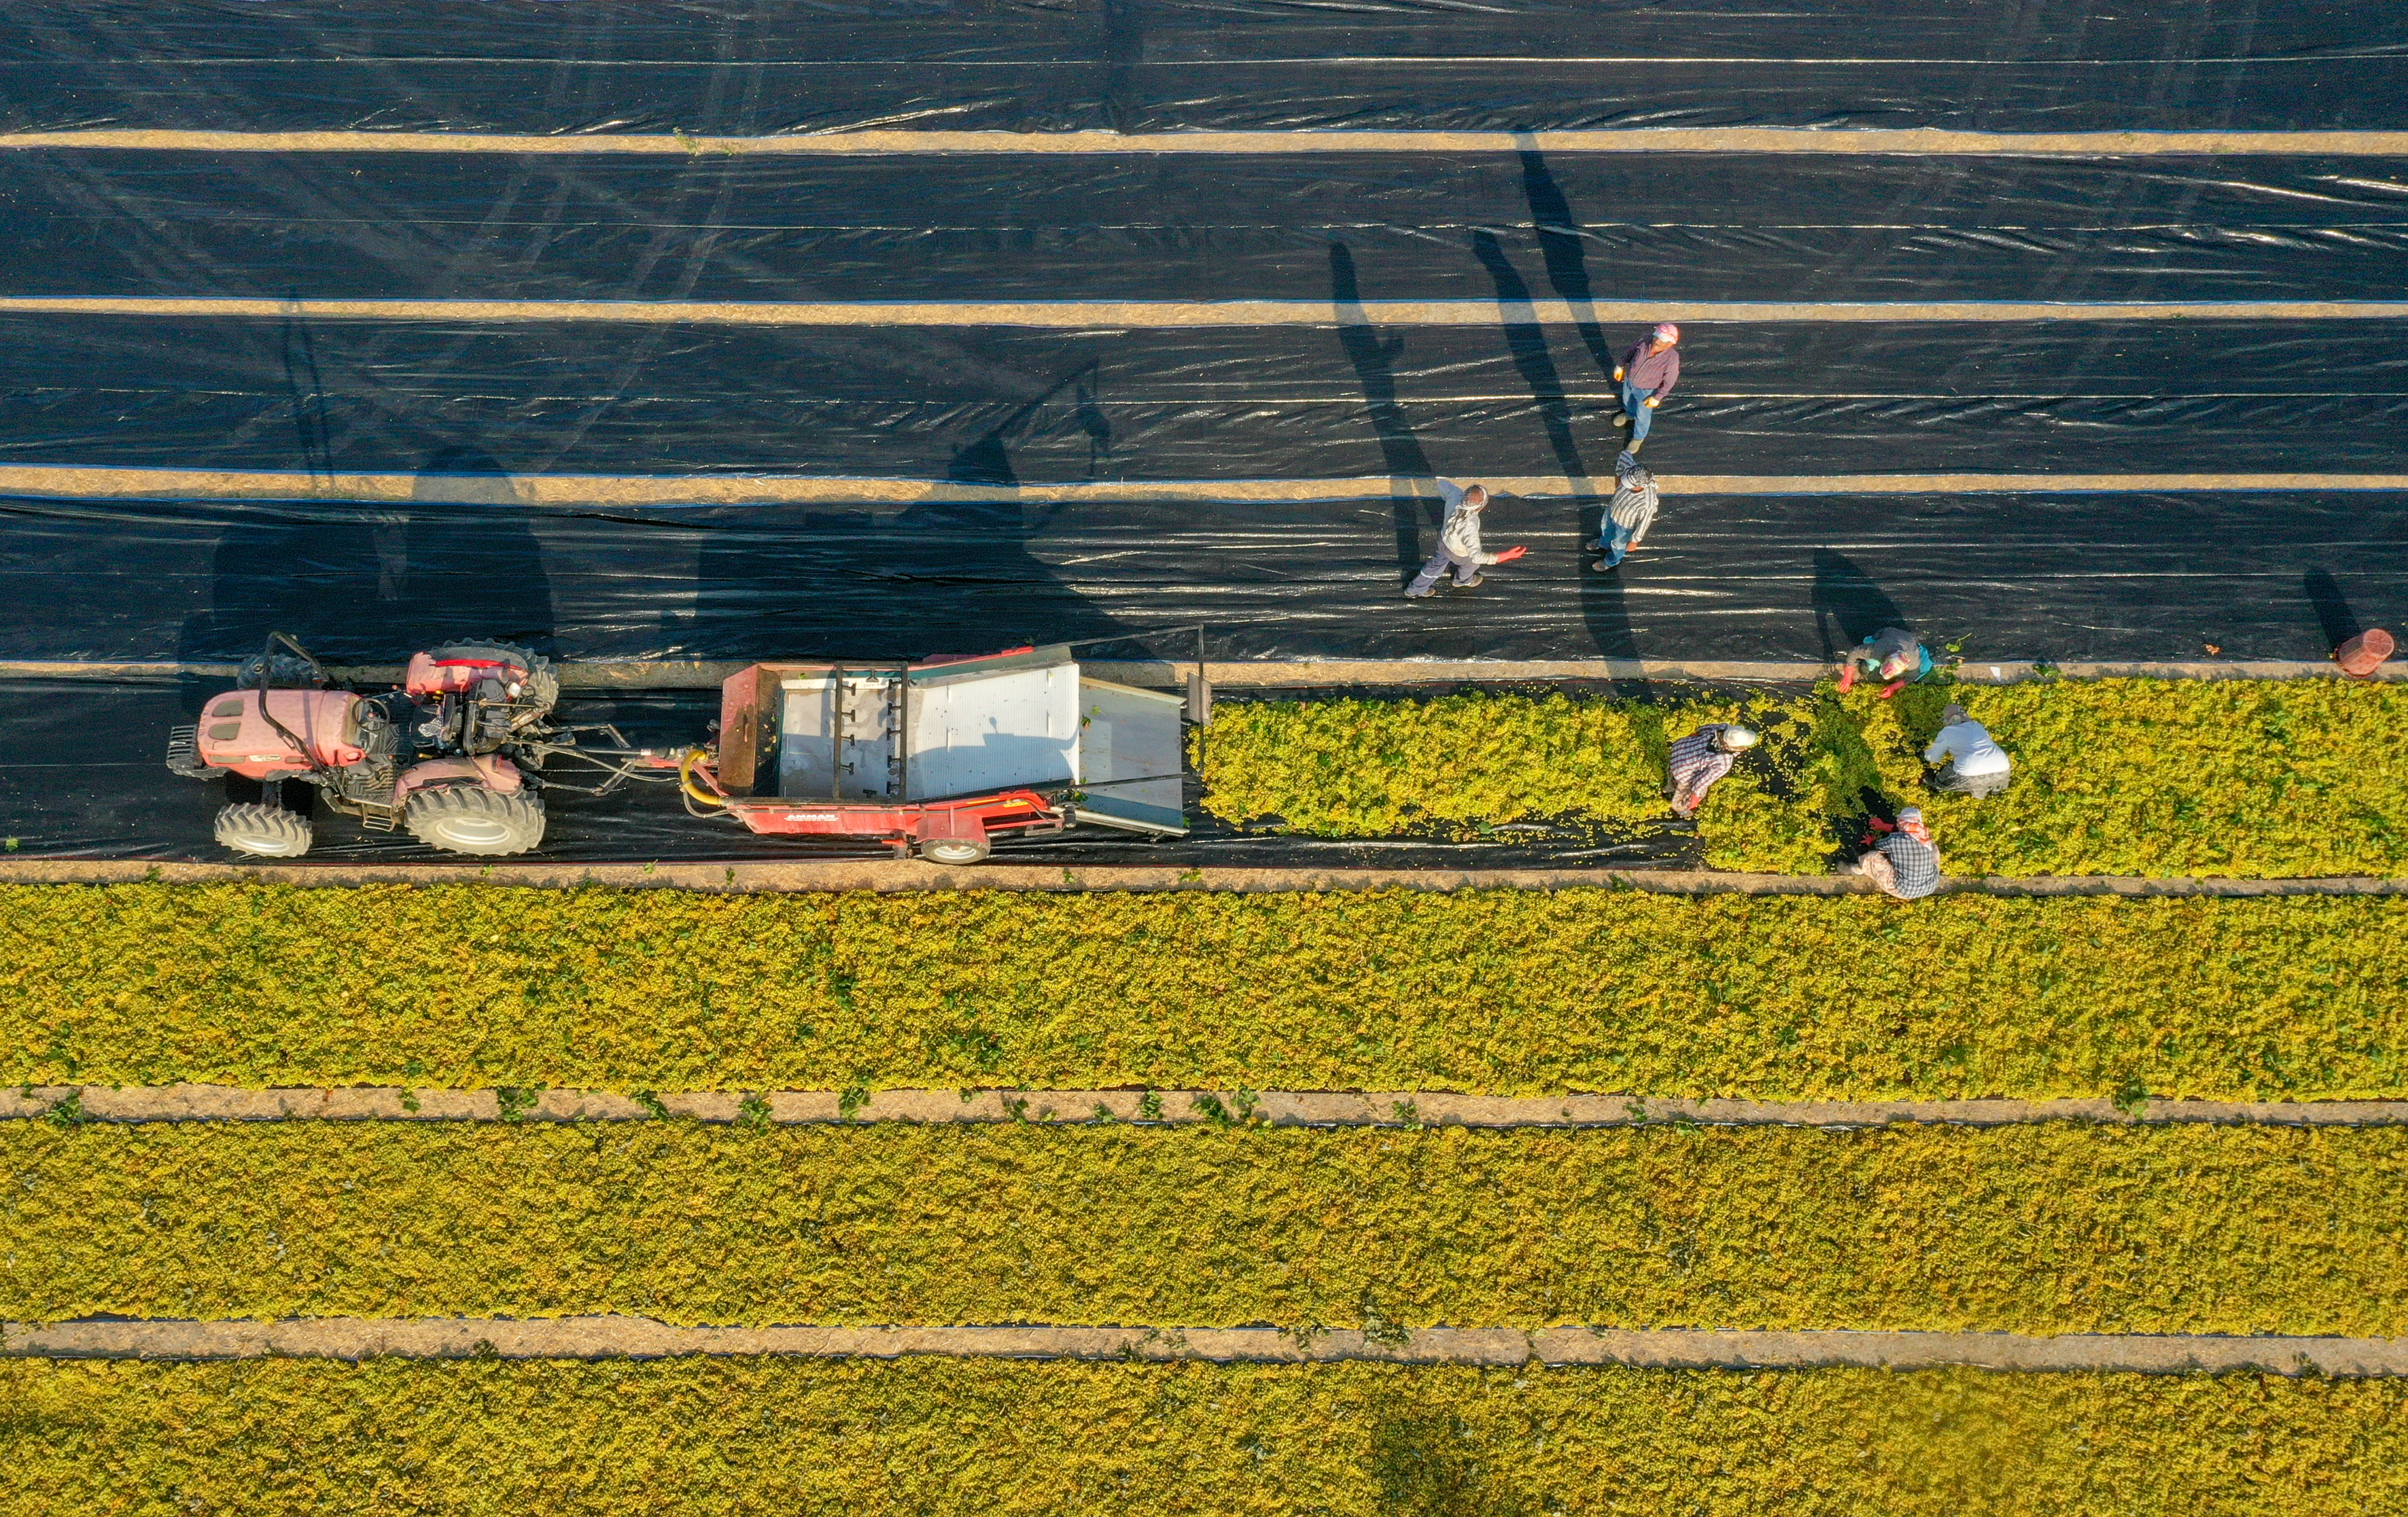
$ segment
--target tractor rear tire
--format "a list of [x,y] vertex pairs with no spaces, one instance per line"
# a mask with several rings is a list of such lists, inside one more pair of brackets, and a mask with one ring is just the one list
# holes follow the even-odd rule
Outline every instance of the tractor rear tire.
[[970,866],[985,860],[991,853],[991,844],[984,837],[974,838],[948,837],[924,839],[917,846],[921,857],[934,863],[951,866]]
[[476,856],[502,856],[525,852],[541,843],[546,822],[542,799],[526,790],[506,794],[477,785],[454,785],[411,793],[406,805],[404,822],[410,834],[420,841],[439,850]]
[[271,804],[239,804],[222,807],[214,822],[215,841],[237,852],[264,857],[299,857],[308,852],[314,838],[311,818]]

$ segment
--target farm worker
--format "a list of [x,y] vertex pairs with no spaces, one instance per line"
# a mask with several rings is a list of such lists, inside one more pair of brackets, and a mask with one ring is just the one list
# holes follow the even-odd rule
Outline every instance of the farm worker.
[[1976,799],[1996,795],[2007,789],[2013,763],[1982,723],[1972,720],[1961,704],[1950,704],[1943,709],[1942,729],[1924,753],[1925,763],[1940,766],[1929,781],[1936,792],[1962,794]]
[[1651,472],[1641,466],[1626,452],[1617,463],[1615,492],[1605,511],[1598,540],[1585,546],[1605,555],[1591,565],[1594,569],[1606,572],[1617,566],[1628,551],[1640,546],[1656,516],[1659,503],[1658,492]]
[[1635,455],[1648,435],[1654,410],[1670,394],[1680,376],[1679,330],[1673,322],[1658,323],[1648,336],[1633,346],[1614,371],[1613,379],[1622,385],[1621,401],[1624,415],[1616,420],[1616,425],[1631,430],[1627,451]]
[[1411,598],[1425,598],[1432,594],[1439,580],[1452,568],[1455,586],[1469,590],[1484,582],[1481,567],[1515,561],[1527,551],[1520,545],[1492,555],[1482,551],[1481,517],[1488,499],[1487,491],[1477,483],[1462,487],[1451,480],[1438,479],[1436,487],[1448,508],[1441,530],[1440,547],[1404,592]]
[[1888,682],[1879,694],[1884,700],[1892,697],[1908,683],[1931,673],[1934,667],[1931,656],[1914,633],[1899,628],[1885,628],[1842,656],[1838,687],[1842,694],[1852,689],[1860,665],[1878,672],[1878,677]]
[[1747,727],[1727,723],[1708,723],[1670,746],[1666,793],[1678,815],[1692,818],[1699,809],[1709,789],[1731,770],[1739,753],[1757,744],[1757,735]]
[[1869,834],[1866,841],[1872,845],[1849,870],[1871,880],[1884,893],[1901,900],[1918,899],[1935,894],[1942,880],[1938,852],[1919,808],[1901,808],[1895,824],[1874,818],[1870,823],[1872,833],[1883,835],[1876,843]]

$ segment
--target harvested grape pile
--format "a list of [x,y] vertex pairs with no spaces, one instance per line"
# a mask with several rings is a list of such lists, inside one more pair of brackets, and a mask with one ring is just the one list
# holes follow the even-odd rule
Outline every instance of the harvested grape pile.
[[[1828,682],[1810,694],[1654,702],[1477,693],[1426,699],[1225,703],[1196,744],[1209,809],[1224,819],[1321,836],[1383,836],[1423,829],[1459,834],[1520,819],[1573,816],[1626,826],[1671,817],[1660,792],[1667,744],[1705,722],[1746,721],[1767,740],[1711,794],[1697,823],[1710,868],[1819,873],[1858,835],[1873,801],[1923,807],[1953,874],[2272,878],[2402,874],[2408,848],[2408,685],[2332,680],[2108,680],[1987,686],[1926,681],[1883,702],[1865,685],[1843,696]],[[1949,701],[1963,703],[2015,760],[2015,781],[2004,795],[1978,802],[1928,791],[1921,758]]]

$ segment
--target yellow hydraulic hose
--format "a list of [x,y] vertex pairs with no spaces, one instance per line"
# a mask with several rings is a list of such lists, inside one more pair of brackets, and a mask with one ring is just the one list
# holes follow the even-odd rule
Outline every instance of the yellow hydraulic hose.
[[725,807],[725,798],[696,784],[693,776],[695,766],[709,756],[707,750],[698,747],[689,751],[681,761],[680,768],[680,781],[684,793],[694,800],[714,807]]

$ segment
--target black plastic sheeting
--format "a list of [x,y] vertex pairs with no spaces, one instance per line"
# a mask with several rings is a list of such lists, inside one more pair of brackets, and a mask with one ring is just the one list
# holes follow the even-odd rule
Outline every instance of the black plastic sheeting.
[[0,502],[0,658],[222,661],[253,651],[269,629],[294,631],[329,659],[381,663],[455,636],[509,636],[580,659],[922,656],[1043,641],[1134,638],[1091,649],[1091,657],[1191,656],[1193,637],[1138,636],[1202,623],[1214,658],[1820,658],[1888,624],[1962,643],[1971,660],[2205,657],[2321,658],[2352,625],[2408,623],[2408,494],[1672,497],[1639,556],[1609,576],[1587,572],[1577,545],[1596,530],[1597,504],[1502,499],[1489,509],[1491,545],[1528,542],[1532,552],[1474,592],[1408,602],[1399,591],[1434,542],[1436,503],[1388,498],[1268,506],[1230,503],[724,508],[644,516],[481,508]]
[[868,127],[1038,130],[1343,127],[1529,129],[1645,125],[1936,126],[1995,131],[2398,128],[2408,120],[2408,18],[2385,7],[2192,0],[2104,12],[2087,0],[1980,7],[1955,0],[1867,0],[1800,7],[1723,0],[1664,7],[1645,0],[1371,0],[1340,6],[1274,0],[470,0],[334,5],[315,0],[43,0],[0,20],[0,122],[16,129],[135,127],[752,134]]
[[2408,248],[2408,159],[2315,158],[2070,159],[1564,153],[663,158],[23,150],[0,154],[0,293],[30,295],[822,301],[1494,299],[1513,279],[1537,293],[1615,300],[2046,301],[2399,299]]
[[[831,475],[1025,484],[1100,480],[1345,479],[1406,474],[1609,477],[1621,441],[1610,366],[1638,331],[1553,326],[1208,329],[1063,334],[1005,329],[744,329],[0,316],[0,462],[298,471]],[[1690,324],[1684,383],[1657,416],[1647,456],[1659,470],[1688,473],[2395,471],[2408,469],[2408,322],[2159,322]]]
[[[185,780],[167,772],[162,760],[166,731],[192,717],[226,682],[188,680],[145,683],[0,681],[0,840],[11,855],[227,861],[236,858],[211,840],[211,818],[229,798],[226,780]],[[1602,831],[1577,822],[1516,824],[1492,837],[1461,841],[1417,838],[1326,840],[1243,831],[1216,821],[1197,805],[1201,788],[1190,778],[1188,805],[1195,831],[1185,838],[1147,838],[1089,826],[1051,837],[997,840],[997,862],[1254,866],[1507,867],[1525,865],[1688,866],[1699,856],[1694,826],[1670,822]],[[892,858],[891,849],[859,840],[760,837],[727,821],[695,818],[682,809],[672,785],[644,783],[607,796],[549,795],[545,843],[523,862]],[[673,747],[698,741],[718,709],[715,693],[679,693],[609,699],[570,699],[561,713],[579,722],[614,722],[638,746]],[[305,871],[310,864],[463,862],[415,842],[406,832],[372,834],[320,807],[309,859],[285,867]],[[310,802],[308,786],[284,786],[287,806]]]

